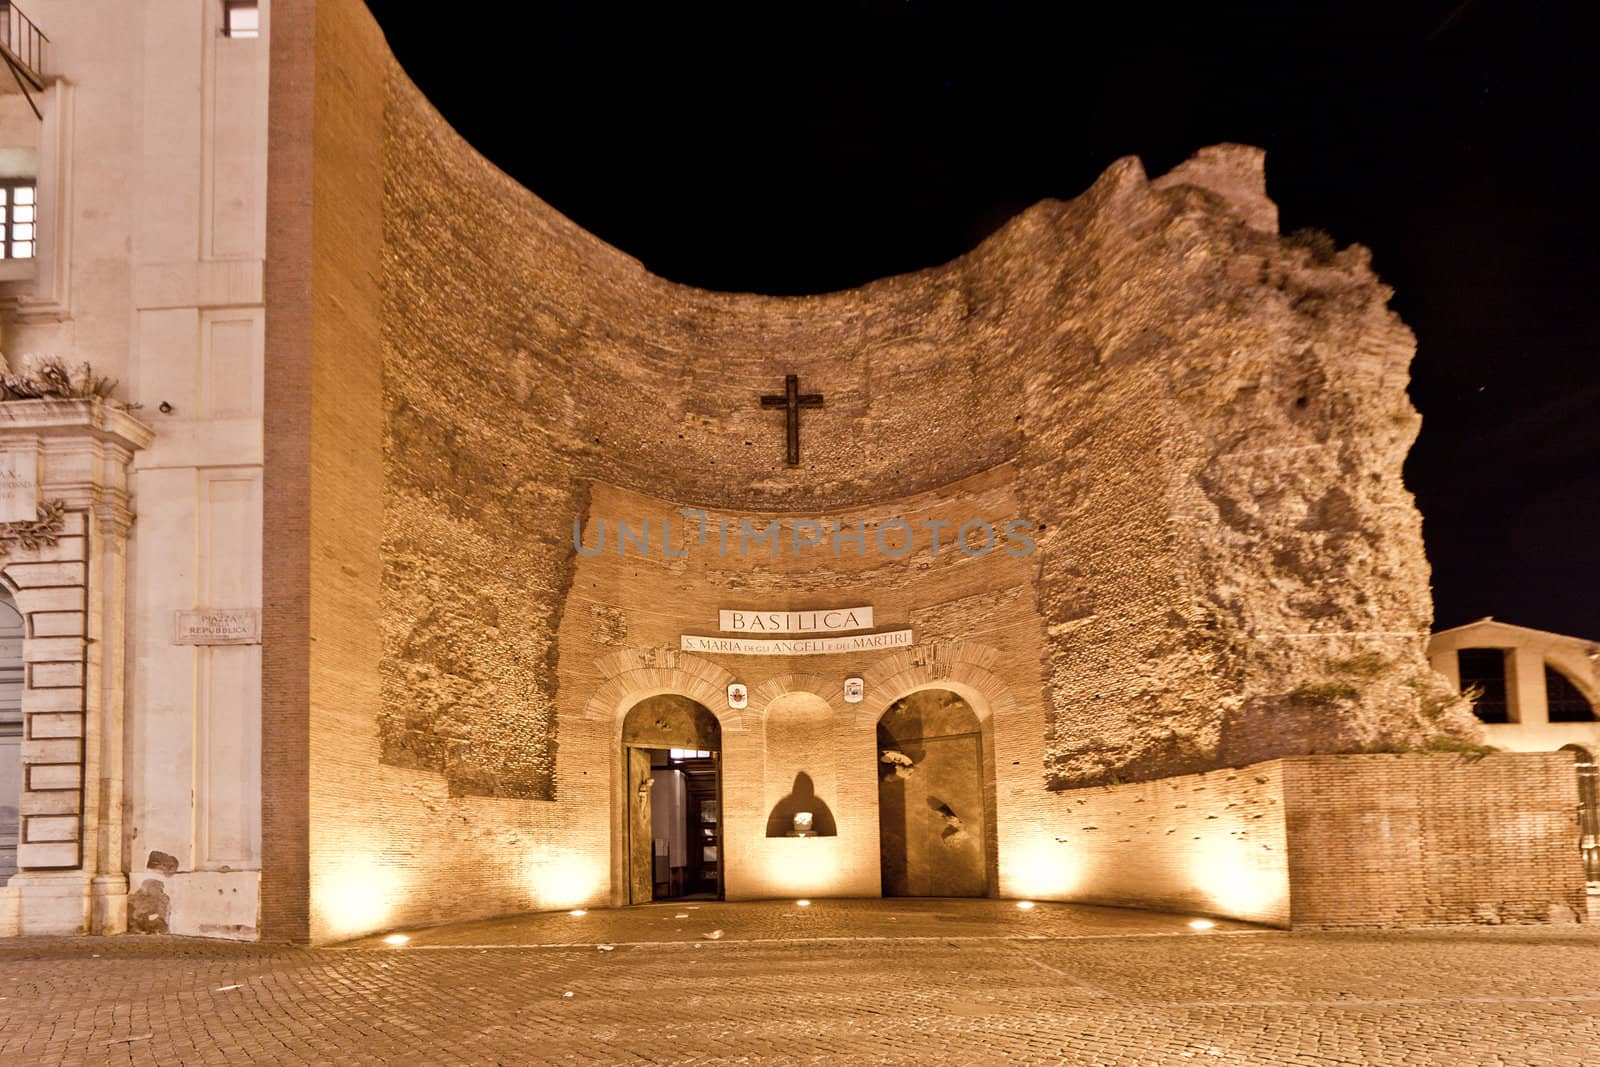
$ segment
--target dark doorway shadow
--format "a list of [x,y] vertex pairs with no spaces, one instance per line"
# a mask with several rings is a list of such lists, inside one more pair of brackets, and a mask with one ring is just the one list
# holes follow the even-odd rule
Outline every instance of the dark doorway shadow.
[[767,837],[790,837],[794,829],[794,815],[800,812],[811,812],[813,816],[813,831],[816,836],[837,836],[837,830],[834,816],[826,803],[816,796],[813,780],[803,771],[796,774],[791,792],[780,800],[770,812],[766,833]]

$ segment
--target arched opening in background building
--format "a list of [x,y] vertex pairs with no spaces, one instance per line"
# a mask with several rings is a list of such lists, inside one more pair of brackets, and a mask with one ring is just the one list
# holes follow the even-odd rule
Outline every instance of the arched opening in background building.
[[627,712],[622,732],[627,812],[624,847],[627,865],[628,904],[641,904],[670,899],[717,899],[722,896],[724,872],[720,724],[706,707],[686,697],[666,693],[643,700]]
[[1544,671],[1548,716],[1549,722],[1592,722],[1597,718],[1594,706],[1573,681],[1552,664],[1547,662]]

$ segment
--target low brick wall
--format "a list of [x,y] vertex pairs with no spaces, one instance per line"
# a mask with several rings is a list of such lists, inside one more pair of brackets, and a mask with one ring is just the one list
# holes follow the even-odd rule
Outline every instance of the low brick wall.
[[1132,906],[1228,917],[1286,927],[1290,921],[1289,863],[1284,816],[1282,760],[1247,767],[1108,787],[1073,790],[1060,795],[1066,806],[1054,831],[1062,859],[1066,899],[1080,902]]
[[1563,753],[1502,753],[1479,759],[1442,755],[1364,755],[1282,759],[1290,850],[1293,926],[1298,927],[1573,921],[1583,917],[1586,903],[1575,821],[1576,783],[1571,756]]
[[1231,770],[1065,793],[1055,833],[1066,871],[1063,899],[1214,915],[1296,928],[1575,921],[1583,918],[1586,902],[1574,820],[1576,789],[1571,759],[1565,754],[1504,754],[1480,758],[1427,754],[1292,757]]

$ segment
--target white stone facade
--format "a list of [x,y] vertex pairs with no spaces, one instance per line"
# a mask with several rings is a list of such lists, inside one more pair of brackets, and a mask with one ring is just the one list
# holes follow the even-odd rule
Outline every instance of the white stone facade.
[[[1432,667],[1462,689],[1459,654],[1464,649],[1490,649],[1503,653],[1506,702],[1509,721],[1484,723],[1485,742],[1513,752],[1553,752],[1569,746],[1580,746],[1593,755],[1600,755],[1600,688],[1600,642],[1519,626],[1487,618],[1432,635],[1427,649]],[[1591,706],[1588,720],[1552,721],[1547,691],[1547,668],[1566,678]]]
[[152,0],[137,4],[31,0],[24,12],[49,39],[43,90],[31,94],[41,119],[14,85],[0,100],[0,168],[36,162],[40,244],[34,261],[0,263],[3,348],[13,371],[29,356],[49,355],[120,381],[111,396],[134,410],[82,401],[14,401],[0,405],[0,451],[29,450],[40,458],[40,502],[65,501],[60,541],[39,551],[11,551],[0,574],[27,623],[22,736],[8,747],[0,721],[0,760],[15,750],[21,784],[19,870],[0,893],[0,933],[118,932],[126,927],[246,939],[256,937],[260,856],[260,649],[257,643],[178,643],[174,629],[177,612],[225,608],[255,614],[260,609],[263,335],[262,268],[265,246],[268,2],[262,0],[259,37],[225,37],[222,0]]

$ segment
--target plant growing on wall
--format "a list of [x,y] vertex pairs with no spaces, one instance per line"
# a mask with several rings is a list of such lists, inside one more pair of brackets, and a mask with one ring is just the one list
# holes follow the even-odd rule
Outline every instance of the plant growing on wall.
[[0,402],[31,399],[99,399],[125,408],[129,405],[112,400],[110,394],[117,384],[116,380],[95,373],[87,361],[70,369],[59,357],[52,355],[27,354],[22,357],[20,371],[13,372],[4,357],[0,357]]

